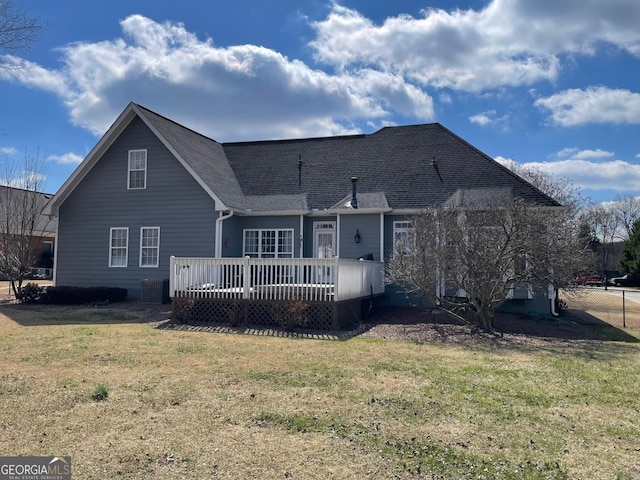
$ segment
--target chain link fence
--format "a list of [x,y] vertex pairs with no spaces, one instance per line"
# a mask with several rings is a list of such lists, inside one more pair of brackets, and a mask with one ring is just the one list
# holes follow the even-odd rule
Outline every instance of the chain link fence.
[[572,313],[588,321],[596,319],[606,322],[616,327],[640,329],[640,290],[625,289],[610,287],[583,287],[569,292],[561,292],[561,299],[566,303],[566,307]]

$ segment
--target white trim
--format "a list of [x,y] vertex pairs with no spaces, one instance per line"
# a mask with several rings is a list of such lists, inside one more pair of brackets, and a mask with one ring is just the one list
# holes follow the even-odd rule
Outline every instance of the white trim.
[[217,258],[223,258],[223,248],[222,244],[223,238],[223,222],[234,215],[234,212],[232,211],[225,215],[223,211],[220,211],[218,217],[215,222],[214,245],[214,256]]
[[380,213],[380,222],[379,226],[380,234],[380,246],[379,259],[382,263],[383,262],[385,261],[384,252],[384,223],[385,217],[384,213]]
[[313,223],[313,247],[312,258],[318,258],[318,233],[332,233],[332,239],[333,257],[337,257],[338,255],[337,249],[338,237],[337,227],[338,221],[317,221]]
[[396,242],[396,238],[397,234],[407,234],[407,239],[410,239],[409,235],[414,231],[413,220],[399,220],[397,221],[393,221],[393,230],[392,234],[393,242],[393,256],[397,255]]
[[300,217],[299,230],[300,230],[299,235],[299,258],[304,258],[304,217],[301,213]]
[[53,275],[52,282],[54,286],[56,285],[57,275],[57,262],[58,256],[57,252],[59,248],[58,237],[58,233],[56,230],[55,237],[54,251],[53,266]]
[[[256,255],[254,258],[295,258],[295,250],[294,229],[290,228],[248,228],[243,230],[242,246],[243,250],[243,257],[250,257]],[[274,232],[274,252],[266,252],[268,255],[273,253],[273,257],[265,257],[262,247],[263,232]],[[291,252],[279,252],[279,243],[281,232],[290,232],[291,244]],[[257,241],[257,252],[247,252],[246,237],[247,232],[258,232]]]
[[[128,268],[128,257],[129,235],[129,227],[110,227],[109,236],[109,248],[108,253],[109,263],[108,261],[109,268]],[[122,247],[113,247],[112,243],[113,241],[113,232],[117,230],[126,232],[126,243],[124,247],[125,251],[125,265],[113,265],[113,259],[112,248],[124,248]]]
[[73,191],[101,158],[108,149],[118,138],[137,115],[153,133],[174,156],[210,197],[214,200],[216,210],[230,210],[220,199],[205,183],[174,149],[171,145],[148,120],[145,115],[135,103],[130,102],[107,131],[51,199],[44,208],[43,213],[56,216],[59,214],[59,208]]
[[[147,181],[148,161],[147,149],[132,149],[128,151],[128,158],[127,181],[127,190],[142,190],[146,189],[147,185]],[[144,168],[139,168],[133,169],[131,163],[132,165],[132,155],[144,152]],[[133,187],[131,184],[131,174],[134,172],[140,172],[141,170],[144,174],[143,181],[143,186],[137,186]]]
[[134,103],[130,103],[123,111],[107,131],[65,182],[44,208],[43,213],[57,216],[60,206],[68,197],[94,166],[97,162],[135,117],[137,113],[134,109]]
[[[160,226],[141,226],[140,229],[140,238],[139,261],[139,268],[155,268],[159,267],[160,253]],[[157,246],[143,246],[143,241],[144,237],[143,232],[145,230],[157,230]],[[143,248],[150,249],[155,249],[157,253],[156,254],[156,260],[155,264],[143,265],[143,256],[142,252]]]
[[173,147],[159,132],[152,123],[148,121],[145,115],[140,110],[136,104],[132,103],[132,109],[141,119],[145,124],[157,137],[163,144],[174,156],[196,181],[214,201],[216,210],[220,211],[229,210],[229,209],[191,167],[178,153]]

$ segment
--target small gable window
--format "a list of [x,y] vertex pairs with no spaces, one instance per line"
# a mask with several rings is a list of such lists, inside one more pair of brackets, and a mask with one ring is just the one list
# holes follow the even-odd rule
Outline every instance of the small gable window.
[[147,152],[146,148],[141,150],[129,150],[128,155],[128,189],[146,189],[147,158]]

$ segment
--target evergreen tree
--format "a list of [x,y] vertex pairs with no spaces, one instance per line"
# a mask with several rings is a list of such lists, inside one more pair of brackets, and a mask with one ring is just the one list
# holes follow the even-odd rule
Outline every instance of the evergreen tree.
[[621,271],[628,274],[635,282],[640,282],[640,219],[634,222],[631,232],[629,240],[625,246],[620,264]]

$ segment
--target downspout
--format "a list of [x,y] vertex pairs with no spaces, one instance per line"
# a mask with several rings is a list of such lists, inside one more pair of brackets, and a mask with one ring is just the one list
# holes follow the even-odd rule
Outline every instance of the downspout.
[[233,216],[235,212],[231,211],[225,216],[221,210],[220,215],[216,220],[216,227],[215,236],[216,234],[215,243],[215,258],[222,258],[222,222],[227,219]]
[[549,293],[550,300],[551,306],[550,304],[551,310],[551,315],[555,317],[559,317],[559,313],[556,312],[555,299],[556,301],[556,290],[551,283],[549,285],[548,289]]
[[338,212],[336,215],[336,245],[334,257],[339,257],[340,255],[340,226],[341,222],[340,215]]
[[301,213],[300,218],[300,224],[299,229],[300,227],[299,242],[299,258],[304,258],[304,217]]
[[379,259],[380,263],[385,261],[384,256],[384,214],[382,211],[380,214],[380,246]]
[[58,244],[58,228],[56,228],[55,241],[54,240],[53,253],[54,256],[53,261],[53,273],[52,278],[53,282],[53,286],[57,286],[57,271],[58,249],[59,251]]

